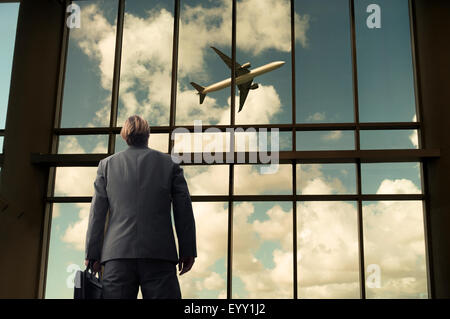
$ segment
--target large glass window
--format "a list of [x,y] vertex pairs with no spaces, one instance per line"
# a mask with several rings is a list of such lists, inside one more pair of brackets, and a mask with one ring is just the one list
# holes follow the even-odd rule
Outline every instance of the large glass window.
[[203,124],[230,124],[230,109],[229,105],[230,87],[215,91],[207,94],[202,103],[197,91],[190,82],[206,87],[230,77],[231,71],[211,47],[215,47],[231,58],[231,28],[232,22],[231,9],[232,1],[207,1],[201,0],[189,1],[181,0],[179,36],[178,82],[176,116],[176,125],[193,125],[193,120],[202,120]]
[[384,0],[376,1],[377,9],[372,6],[368,10],[373,14],[379,13],[380,24],[373,28],[371,23],[376,23],[376,17],[370,17],[366,10],[374,1],[364,0],[355,2],[355,18],[358,74],[358,89],[360,122],[380,122],[411,121],[415,115],[415,105],[414,84],[410,35],[409,10],[407,0]]
[[295,20],[296,46],[295,55],[296,71],[296,123],[322,123],[353,122],[354,118],[353,111],[352,67],[350,28],[350,14],[347,0],[295,0]]
[[94,0],[96,1],[74,1],[80,8],[80,15],[82,23],[81,28],[70,28],[69,35],[61,120],[61,127],[83,127],[108,126],[110,121],[111,97],[113,77],[117,14],[117,7],[118,1]]
[[120,81],[118,123],[122,124],[128,116],[139,114],[145,118],[152,126],[169,124],[171,83],[173,28],[173,4],[169,1],[156,1],[127,0],[125,10]]
[[17,22],[20,3],[1,3],[0,6],[0,69],[1,70],[0,75],[0,153],[3,153],[3,138],[6,119],[9,96],[10,84],[14,50]]
[[353,202],[298,202],[297,207],[297,240],[298,294],[299,298],[359,298],[360,294],[358,248],[357,205]]
[[403,202],[393,201],[363,202],[364,237],[365,259],[367,283],[367,298],[427,298],[427,283],[423,220],[423,204],[419,201],[407,201]]
[[[59,143],[55,150],[61,161],[51,173],[52,188],[47,201],[53,212],[48,260],[46,297],[71,297],[70,281],[74,269],[82,266],[84,238],[98,159],[128,149],[119,134],[120,127],[128,115],[143,115],[151,125],[149,147],[166,153],[187,154],[200,162],[182,164],[191,195],[196,222],[198,258],[190,274],[179,278],[184,298],[428,298],[423,202],[427,192],[422,187],[420,144],[421,124],[415,111],[414,68],[411,51],[408,0],[378,1],[382,28],[368,28],[373,8],[370,1],[340,0],[286,0],[186,1],[126,0],[103,1],[78,1],[83,21],[81,29],[69,29],[60,126],[54,129]],[[266,138],[269,151],[276,143],[271,136],[278,136],[279,164],[272,170],[262,161],[253,162],[255,152],[263,151],[259,142]],[[231,67],[236,67],[235,114],[231,116],[231,83],[220,83],[231,78]],[[263,72],[241,83],[239,78],[263,66]],[[235,152],[235,163],[226,163],[227,152]],[[198,131],[195,120],[208,127]],[[231,66],[234,55],[238,64]],[[221,88],[210,89],[217,82]]]

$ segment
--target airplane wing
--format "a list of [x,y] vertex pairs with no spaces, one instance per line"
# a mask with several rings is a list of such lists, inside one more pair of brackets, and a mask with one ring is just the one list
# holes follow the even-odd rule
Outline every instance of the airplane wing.
[[[230,69],[232,69],[233,63],[232,64],[232,59],[216,48],[215,47],[211,47],[219,56]],[[236,73],[236,77],[250,72],[248,69],[244,68],[242,68],[240,64],[236,62],[234,68],[235,66]]]
[[254,80],[249,81],[249,82],[239,85],[238,86],[240,93],[239,109],[238,112],[240,112],[243,107],[244,104],[247,97],[252,84],[252,81]]

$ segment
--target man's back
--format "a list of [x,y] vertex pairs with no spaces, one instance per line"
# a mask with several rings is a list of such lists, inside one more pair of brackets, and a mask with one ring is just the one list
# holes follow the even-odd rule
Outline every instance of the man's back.
[[100,247],[100,233],[95,224],[101,225],[104,213],[109,207],[109,216],[101,252],[101,263],[112,259],[125,258],[150,258],[168,260],[177,263],[178,259],[173,231],[171,215],[171,201],[173,201],[174,219],[180,246],[180,256],[196,256],[195,239],[195,228],[189,192],[180,166],[172,161],[171,156],[146,147],[130,146],[128,149],[104,159],[100,162],[97,177],[95,184],[96,192],[93,199],[86,243],[87,259],[96,258],[89,253],[98,254]]
[[[136,298],[140,286],[144,298],[182,298],[176,271],[176,262],[182,275],[192,268],[196,255],[196,245],[195,224],[189,192],[182,168],[172,161],[171,156],[147,147],[150,129],[147,121],[138,115],[133,115],[126,120],[121,130],[121,136],[130,147],[126,150],[110,156],[100,161],[94,186],[95,192],[92,200],[86,237],[85,265],[99,272],[100,264],[104,264],[103,279],[103,298]],[[171,202],[173,206],[173,219],[177,235],[180,259],[177,254],[171,216]]]

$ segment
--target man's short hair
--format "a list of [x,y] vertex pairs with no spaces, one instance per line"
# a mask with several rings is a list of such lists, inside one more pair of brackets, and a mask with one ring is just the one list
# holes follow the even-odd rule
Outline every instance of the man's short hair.
[[122,128],[120,133],[121,137],[125,140],[128,145],[139,146],[147,146],[149,137],[150,131],[149,125],[147,121],[141,117],[137,115],[133,115],[128,118],[125,122]]

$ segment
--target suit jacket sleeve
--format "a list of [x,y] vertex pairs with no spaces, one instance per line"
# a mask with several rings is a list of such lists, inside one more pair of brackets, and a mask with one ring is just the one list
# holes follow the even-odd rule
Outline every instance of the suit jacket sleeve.
[[109,205],[106,189],[106,180],[104,170],[104,165],[103,161],[100,161],[97,172],[96,181],[95,179],[94,186],[95,191],[91,203],[88,227],[86,237],[85,259],[101,260],[101,256],[103,241],[106,217]]
[[183,170],[179,164],[174,164],[173,169],[172,190],[173,212],[176,232],[178,237],[179,255],[181,257],[197,256],[196,247],[196,236],[195,223],[191,200],[187,184],[183,174]]

